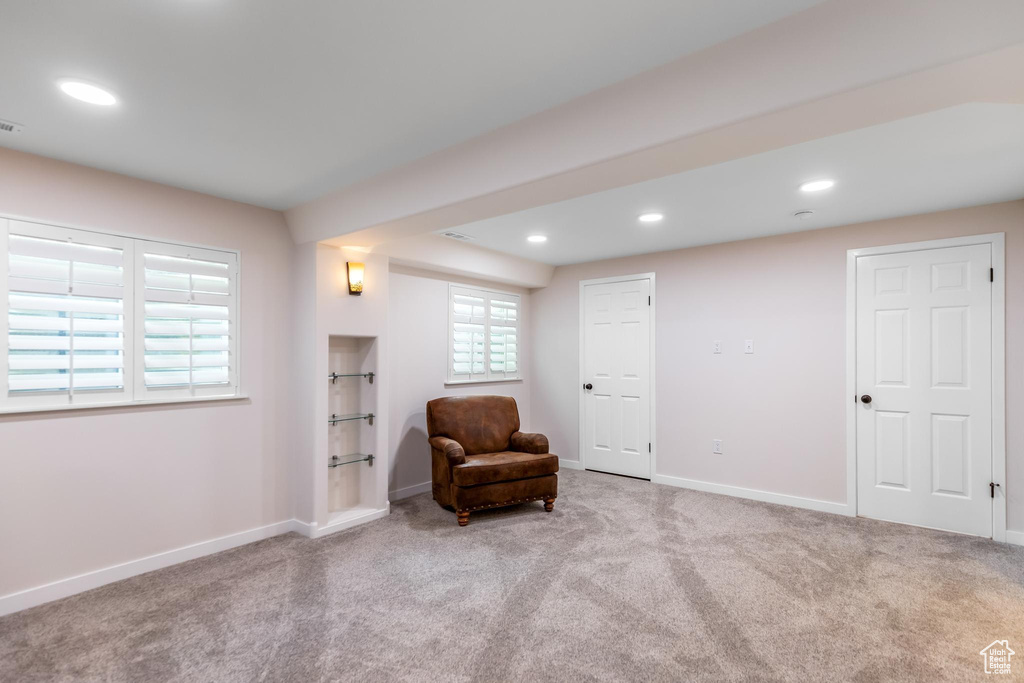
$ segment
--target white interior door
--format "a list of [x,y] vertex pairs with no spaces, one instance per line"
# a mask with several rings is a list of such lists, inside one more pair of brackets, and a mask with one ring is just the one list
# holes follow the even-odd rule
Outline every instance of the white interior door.
[[857,261],[857,459],[858,513],[864,516],[982,536],[992,537],[992,324],[991,245],[984,244],[859,257]]
[[651,281],[646,278],[624,281],[584,285],[583,382],[583,454],[585,468],[649,479],[651,475],[651,411],[650,303]]

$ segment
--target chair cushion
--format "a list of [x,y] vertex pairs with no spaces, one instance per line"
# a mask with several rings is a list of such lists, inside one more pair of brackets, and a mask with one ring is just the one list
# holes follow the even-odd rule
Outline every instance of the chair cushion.
[[503,451],[501,452],[466,456],[466,462],[452,468],[453,483],[458,486],[472,486],[534,477],[556,473],[558,469],[558,456],[547,453],[543,454]]

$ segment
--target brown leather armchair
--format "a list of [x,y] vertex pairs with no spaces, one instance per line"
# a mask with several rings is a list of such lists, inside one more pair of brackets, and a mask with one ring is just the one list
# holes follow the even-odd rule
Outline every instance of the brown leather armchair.
[[426,404],[426,421],[432,453],[433,497],[441,506],[454,509],[460,526],[467,526],[471,511],[543,499],[547,512],[552,511],[557,492],[558,457],[548,452],[548,441],[544,435],[521,432],[517,406],[514,398],[499,396],[465,396],[434,399]]

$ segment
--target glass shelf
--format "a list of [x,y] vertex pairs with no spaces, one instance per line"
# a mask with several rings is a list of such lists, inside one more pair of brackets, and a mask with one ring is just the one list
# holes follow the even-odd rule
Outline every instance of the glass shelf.
[[332,414],[329,420],[329,425],[334,425],[341,422],[366,419],[372,427],[374,417],[373,413],[362,414],[361,412],[356,414]]
[[329,469],[330,468],[338,467],[344,465],[362,462],[368,462],[369,466],[373,467],[373,461],[376,457],[372,454],[365,454],[355,453],[342,456],[332,456],[328,464]]
[[371,385],[374,379],[375,373],[373,372],[368,372],[366,373],[330,373],[328,376],[332,383],[336,383],[337,379],[347,377],[366,377]]

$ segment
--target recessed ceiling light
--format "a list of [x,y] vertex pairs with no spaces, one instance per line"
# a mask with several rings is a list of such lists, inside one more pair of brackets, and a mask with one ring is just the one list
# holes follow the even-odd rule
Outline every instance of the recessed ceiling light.
[[655,212],[651,212],[649,213],[645,213],[638,216],[638,221],[645,223],[652,223],[661,221],[664,217],[663,214]]
[[97,86],[80,81],[72,80],[63,80],[58,82],[58,85],[63,92],[69,96],[81,101],[96,105],[104,106],[108,106],[116,104],[117,100],[113,94]]
[[800,190],[804,192],[815,192],[825,190],[833,187],[835,183],[834,180],[828,179],[823,179],[819,180],[806,182],[800,185]]
[[527,238],[529,242],[535,243],[539,243],[546,242],[548,238],[544,235],[531,235]]

